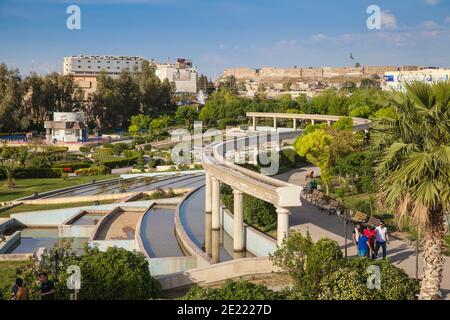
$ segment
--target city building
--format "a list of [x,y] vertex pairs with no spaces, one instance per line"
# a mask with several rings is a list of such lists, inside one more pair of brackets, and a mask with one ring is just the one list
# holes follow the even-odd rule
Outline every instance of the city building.
[[87,141],[87,136],[88,134],[87,127],[84,122],[84,112],[54,112],[53,117],[53,121],[45,121],[44,126],[46,130],[46,140],[50,142],[83,142]]
[[175,83],[176,93],[197,93],[197,72],[196,68],[192,66],[192,61],[185,59],[179,58],[175,64],[169,63],[160,64],[156,64],[156,68],[155,73],[158,78],[163,82],[166,78],[170,83]]
[[[85,100],[90,94],[95,92],[97,88],[97,77],[102,71],[114,78],[118,77],[122,71],[126,70],[132,72],[141,72],[142,68],[142,63],[145,59],[141,57],[117,56],[78,55],[78,56],[64,57],[62,67],[62,75],[70,75],[82,90]],[[191,60],[179,58],[176,63],[157,63],[152,60],[150,62],[154,64],[156,68],[155,73],[161,81],[167,79],[171,82],[175,83],[176,93],[197,93],[197,70],[192,64]]]
[[386,72],[384,76],[384,82],[382,86],[383,90],[394,90],[405,91],[405,84],[414,81],[418,81],[430,84],[442,81],[450,81],[450,69],[427,68],[427,69],[418,70],[412,71],[402,71]]
[[145,59],[141,57],[115,56],[78,55],[78,56],[64,57],[62,69],[62,75],[71,75],[80,77],[87,76],[96,76],[100,74],[100,72],[104,72],[113,77],[118,76],[124,70],[140,72],[142,63]]

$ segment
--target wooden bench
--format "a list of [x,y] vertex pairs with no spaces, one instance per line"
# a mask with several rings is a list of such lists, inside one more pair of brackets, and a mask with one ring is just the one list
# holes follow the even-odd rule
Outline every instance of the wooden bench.
[[330,214],[338,214],[338,213],[342,207],[340,202],[334,199],[330,198],[328,202],[328,205],[327,210],[328,210]]
[[362,212],[357,211],[353,217],[351,219],[353,222],[358,223],[365,223],[367,220],[367,215]]
[[317,204],[322,197],[323,199],[324,194],[321,192],[315,189],[307,196],[307,200],[314,204],[314,205],[318,205]]
[[374,217],[370,217],[368,221],[367,220],[367,225],[371,226],[376,227],[380,225],[381,221],[380,219]]

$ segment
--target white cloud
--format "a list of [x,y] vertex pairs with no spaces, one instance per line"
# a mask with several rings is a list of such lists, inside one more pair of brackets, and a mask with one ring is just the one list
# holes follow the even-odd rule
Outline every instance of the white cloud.
[[319,42],[327,40],[328,38],[325,34],[321,33],[316,34],[312,35],[312,40],[315,42]]
[[431,5],[433,6],[439,4],[440,0],[425,0],[425,2],[427,5]]
[[423,28],[428,29],[434,29],[438,28],[438,27],[437,23],[431,20],[426,20],[428,21],[424,21],[421,25]]
[[447,23],[450,23],[450,16],[447,16],[445,19],[446,24]]
[[387,29],[396,29],[397,27],[397,20],[396,16],[388,11],[382,11],[381,14],[381,22],[382,28]]

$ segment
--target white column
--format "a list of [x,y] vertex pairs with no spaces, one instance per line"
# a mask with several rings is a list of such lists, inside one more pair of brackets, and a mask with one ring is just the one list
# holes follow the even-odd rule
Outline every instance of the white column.
[[234,207],[233,220],[234,224],[233,229],[233,247],[234,251],[238,252],[243,251],[245,246],[244,241],[245,243],[244,234],[243,209],[243,193],[239,190],[233,190],[234,198]]
[[212,230],[220,230],[220,182],[217,178],[213,177],[211,178],[212,182]]
[[252,117],[253,124],[252,125],[253,131],[256,131],[256,117]]
[[327,123],[330,128],[331,125],[331,121],[329,120],[328,119]]
[[285,208],[277,207],[277,211],[276,209],[277,215],[277,244],[280,248],[282,244],[284,239],[288,236],[289,230],[289,216],[290,212],[289,210]]
[[212,187],[211,175],[208,173],[206,173],[205,176],[205,212],[207,213],[211,213],[212,211]]
[[293,129],[296,130],[297,130],[297,121],[294,117],[293,119]]
[[276,129],[277,129],[277,118],[273,118],[273,128]]
[[313,125],[315,124],[315,120],[313,118],[311,121],[312,126]]

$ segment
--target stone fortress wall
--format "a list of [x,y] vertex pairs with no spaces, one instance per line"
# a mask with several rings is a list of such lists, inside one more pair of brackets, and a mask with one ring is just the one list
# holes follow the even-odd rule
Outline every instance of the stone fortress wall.
[[224,70],[223,77],[233,76],[238,80],[252,80],[256,81],[261,80],[299,79],[306,78],[325,78],[353,76],[358,77],[368,77],[372,75],[384,76],[384,72],[399,71],[413,71],[421,69],[417,66],[364,66],[360,67],[322,67],[300,68],[296,67],[292,68],[288,68],[266,67],[258,69],[254,69],[245,67],[237,68],[229,68]]

